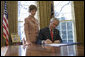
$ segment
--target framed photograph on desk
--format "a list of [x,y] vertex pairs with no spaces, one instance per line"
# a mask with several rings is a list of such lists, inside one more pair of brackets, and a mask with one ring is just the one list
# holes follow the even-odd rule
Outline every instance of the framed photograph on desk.
[[12,42],[13,43],[17,43],[15,44],[20,43],[21,43],[20,38],[20,36],[18,34],[14,33],[11,34]]

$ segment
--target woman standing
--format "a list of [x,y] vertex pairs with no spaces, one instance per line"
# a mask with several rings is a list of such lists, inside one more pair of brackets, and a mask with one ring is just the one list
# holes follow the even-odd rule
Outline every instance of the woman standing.
[[39,28],[38,24],[39,26],[38,21],[39,20],[36,20],[34,16],[35,16],[37,9],[38,8],[34,5],[30,5],[29,7],[29,11],[30,15],[26,18],[25,19],[24,29],[26,38],[26,43],[24,44],[29,45],[36,42],[37,35],[38,35]]

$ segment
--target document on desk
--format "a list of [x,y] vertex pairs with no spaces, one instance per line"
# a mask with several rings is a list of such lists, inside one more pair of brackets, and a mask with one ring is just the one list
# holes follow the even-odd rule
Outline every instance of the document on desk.
[[44,44],[47,46],[53,46],[57,47],[69,45],[80,44],[78,43],[61,43],[55,44],[57,43],[53,43],[51,44]]
[[59,44],[54,43],[50,44],[44,44],[47,46],[54,46],[59,47],[65,45],[66,45],[68,44],[61,43]]

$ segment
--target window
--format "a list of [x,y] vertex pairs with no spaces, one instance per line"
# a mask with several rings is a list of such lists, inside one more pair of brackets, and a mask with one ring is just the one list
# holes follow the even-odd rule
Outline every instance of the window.
[[[21,41],[24,37],[25,39],[24,28],[24,20],[29,14],[28,9],[31,4],[38,6],[37,5],[37,1],[18,1],[18,33],[20,37],[20,39]],[[38,12],[37,10],[35,17],[36,19],[40,19],[38,17]]]
[[76,37],[74,35],[74,27],[75,29],[74,24],[74,18],[73,13],[74,15],[73,8],[73,4],[72,3],[74,2],[70,1],[54,1],[54,16],[60,20],[60,23],[58,27],[57,28],[59,29],[61,38],[62,38],[63,42],[66,42],[64,43],[68,42],[69,43],[77,41],[75,39]]

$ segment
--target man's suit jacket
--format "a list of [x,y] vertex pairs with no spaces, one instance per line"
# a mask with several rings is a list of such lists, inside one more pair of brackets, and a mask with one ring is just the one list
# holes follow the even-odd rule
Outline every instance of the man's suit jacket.
[[41,29],[37,38],[37,39],[36,43],[39,44],[43,44],[41,43],[42,41],[43,40],[50,39],[52,42],[54,41],[56,40],[60,40],[61,43],[62,41],[62,40],[59,34],[59,31],[56,29],[53,30],[53,41],[52,41],[51,34],[50,35],[50,30],[47,26],[46,28]]

